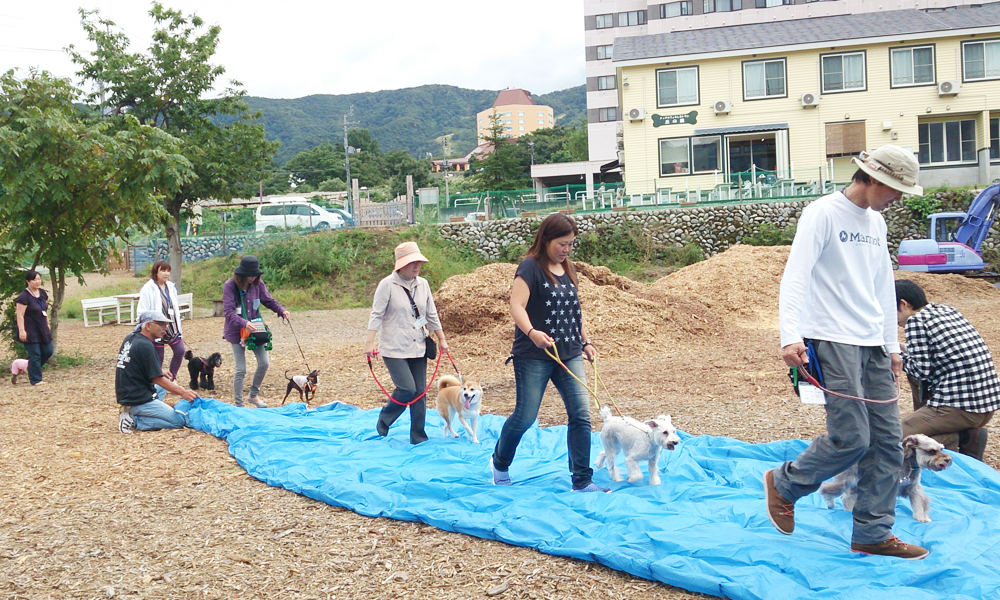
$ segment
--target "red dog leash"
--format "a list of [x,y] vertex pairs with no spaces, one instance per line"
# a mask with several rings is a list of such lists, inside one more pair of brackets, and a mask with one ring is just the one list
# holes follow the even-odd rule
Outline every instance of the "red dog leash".
[[[423,392],[418,396],[409,402],[405,403],[399,401],[391,396],[377,378],[374,372],[371,357],[366,356],[370,372],[378,386],[391,401],[402,406],[409,406],[415,403],[425,396],[433,383],[438,371],[443,353],[439,353],[432,376]],[[448,353],[450,360],[451,358],[450,353]]]
[[901,394],[900,383],[898,379],[896,381],[896,397],[886,400],[877,400],[864,398],[838,393],[830,390],[822,386],[814,376],[810,374],[808,370],[802,366],[798,366],[798,370],[799,376],[809,382],[809,383],[823,392],[839,397],[873,404],[890,404],[898,401]]

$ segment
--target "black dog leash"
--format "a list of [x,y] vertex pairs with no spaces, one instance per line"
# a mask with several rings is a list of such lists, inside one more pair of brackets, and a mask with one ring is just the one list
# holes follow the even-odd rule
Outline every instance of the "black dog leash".
[[309,366],[298,340],[291,323],[290,318],[284,319],[285,323],[289,326],[295,340],[298,348],[305,364],[307,371],[311,372],[312,370]]

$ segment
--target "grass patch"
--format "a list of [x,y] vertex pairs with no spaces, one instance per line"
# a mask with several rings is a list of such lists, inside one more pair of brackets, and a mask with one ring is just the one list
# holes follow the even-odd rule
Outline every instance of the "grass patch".
[[91,360],[78,350],[72,353],[59,352],[52,356],[45,366],[55,369],[71,368],[86,364]]
[[617,273],[642,282],[653,281],[683,267],[703,260],[704,256],[700,248],[691,242],[681,246],[664,245],[658,244],[635,223],[630,223],[625,226],[602,225],[580,236],[572,258],[596,265],[605,266]]
[[[420,272],[434,291],[450,276],[471,272],[485,263],[474,251],[458,248],[440,237],[436,227],[418,225],[400,230],[371,230],[349,229],[290,236],[251,251],[259,258],[269,292],[289,310],[360,308],[369,306],[378,282],[393,271],[395,246],[404,241],[416,241],[429,261]],[[185,292],[193,292],[196,305],[210,307],[212,299],[222,299],[222,286],[239,263],[239,255],[234,255],[185,264],[182,275],[182,286]]]

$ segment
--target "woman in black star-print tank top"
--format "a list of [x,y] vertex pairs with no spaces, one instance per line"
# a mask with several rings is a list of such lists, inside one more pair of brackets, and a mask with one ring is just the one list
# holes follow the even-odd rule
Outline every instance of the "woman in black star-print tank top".
[[594,360],[596,351],[588,339],[582,322],[576,270],[569,258],[578,230],[572,219],[555,212],[542,221],[532,245],[517,270],[511,292],[510,310],[516,325],[512,350],[516,387],[516,407],[504,426],[491,459],[491,471],[496,485],[512,485],[508,470],[522,436],[535,421],[546,386],[551,380],[562,397],[568,416],[567,445],[573,491],[608,492],[591,481],[593,471],[590,466],[591,426],[589,411],[590,401],[587,390],[545,352],[558,350],[558,356],[577,377],[585,381],[583,359]]

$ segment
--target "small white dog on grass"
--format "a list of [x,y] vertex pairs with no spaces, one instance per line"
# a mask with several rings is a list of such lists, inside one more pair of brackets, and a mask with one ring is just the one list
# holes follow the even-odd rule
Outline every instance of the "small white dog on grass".
[[[913,518],[919,522],[930,522],[929,511],[930,501],[921,484],[921,469],[940,471],[952,465],[952,458],[944,452],[944,446],[926,435],[916,434],[903,438],[904,460],[899,479],[898,496],[910,498]],[[852,512],[857,498],[858,468],[856,464],[845,471],[835,476],[833,480],[823,483],[819,490],[829,508],[833,508],[836,497],[842,496],[844,509]]]
[[598,455],[595,466],[599,469],[606,466],[614,482],[622,480],[615,463],[616,456],[619,451],[624,454],[628,475],[628,483],[635,483],[644,479],[638,461],[648,462],[649,478],[649,485],[660,485],[657,463],[661,449],[673,450],[680,441],[669,415],[660,415],[655,419],[643,422],[627,417],[612,417],[610,408],[606,406],[600,411],[604,424],[600,435],[605,449]]

